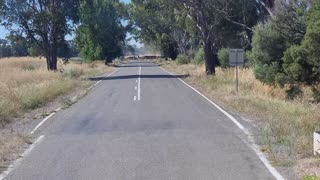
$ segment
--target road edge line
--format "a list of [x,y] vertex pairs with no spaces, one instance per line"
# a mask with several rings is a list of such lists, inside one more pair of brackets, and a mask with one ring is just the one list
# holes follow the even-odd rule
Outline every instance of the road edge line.
[[[237,125],[237,127],[241,129],[248,137],[251,144],[250,143],[250,148],[253,150],[269,171],[277,180],[285,180],[283,176],[274,168],[264,154],[260,151],[258,146],[254,143],[254,139],[247,129],[235,118],[230,114],[224,110],[219,106],[211,100],[196,89],[184,81],[180,78],[175,78],[177,79],[185,85],[190,88],[205,99],[219,110],[226,116],[235,124]],[[160,66],[161,69],[172,76],[176,76],[174,74],[168,71],[161,67]]]
[[19,166],[22,162],[32,151],[38,144],[42,142],[45,137],[43,134],[42,136],[38,137],[36,141],[31,145],[21,154],[20,158],[19,158],[12,163],[7,169],[8,170],[6,170],[0,174],[0,180],[2,180],[8,176],[13,170]]
[[32,135],[44,124],[47,120],[53,116],[56,112],[54,112],[52,113],[42,120],[30,133]]

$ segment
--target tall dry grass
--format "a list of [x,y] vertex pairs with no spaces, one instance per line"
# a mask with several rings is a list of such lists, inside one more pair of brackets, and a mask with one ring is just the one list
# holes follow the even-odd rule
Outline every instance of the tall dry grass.
[[98,62],[91,64],[76,63],[72,62],[65,66],[60,64],[59,68],[62,72],[47,72],[45,60],[36,58],[24,57],[22,58],[10,58],[0,59],[0,125],[8,122],[13,117],[15,117],[28,110],[42,106],[48,102],[53,100],[57,97],[78,87],[86,86],[90,83],[86,81],[87,77],[95,76],[104,72],[108,71],[109,68]]
[[286,99],[285,89],[266,85],[255,79],[252,69],[239,69],[239,92],[237,96],[235,89],[235,68],[225,69],[217,69],[217,74],[214,76],[206,76],[204,72],[204,66],[191,64],[183,65],[178,65],[173,62],[158,62],[171,71],[181,74],[189,74],[188,81],[199,88],[209,96],[214,99],[221,102],[224,106],[230,109],[250,116],[258,120],[257,122],[259,129],[256,133],[257,141],[261,146],[263,151],[268,151],[274,164],[291,164],[295,162],[299,159],[311,157],[313,152],[312,147],[313,139],[312,135],[315,130],[320,130],[320,105],[310,103],[311,95],[311,90],[306,87],[303,88],[304,96],[294,101],[290,101]]

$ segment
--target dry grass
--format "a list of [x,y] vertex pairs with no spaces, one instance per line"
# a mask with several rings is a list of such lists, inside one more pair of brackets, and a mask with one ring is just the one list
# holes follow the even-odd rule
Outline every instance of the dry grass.
[[84,64],[72,62],[67,65],[60,65],[59,68],[62,72],[47,72],[45,60],[43,59],[25,57],[23,58],[12,58],[0,59],[0,125],[8,122],[13,117],[20,115],[24,112],[41,106],[61,95],[70,91],[78,87],[84,87],[90,84],[86,79],[89,77],[104,73],[112,68],[103,65],[103,63]]
[[227,108],[255,118],[258,125],[259,129],[256,135],[257,142],[261,145],[263,150],[269,153],[274,164],[281,165],[286,165],[295,163],[299,160],[306,158],[312,157],[312,145],[313,139],[312,135],[315,130],[320,130],[320,106],[315,104],[309,103],[311,98],[311,90],[305,87],[303,90],[305,95],[298,100],[292,101],[286,100],[286,94],[284,89],[271,87],[256,80],[251,69],[239,69],[239,94],[236,96],[235,87],[234,69],[217,69],[217,74],[214,76],[206,76],[204,73],[204,67],[192,64],[182,65],[178,65],[173,62],[161,62],[159,63],[169,70],[181,74],[187,74],[191,75],[186,80],[200,89],[210,97],[216,100],[222,104]]

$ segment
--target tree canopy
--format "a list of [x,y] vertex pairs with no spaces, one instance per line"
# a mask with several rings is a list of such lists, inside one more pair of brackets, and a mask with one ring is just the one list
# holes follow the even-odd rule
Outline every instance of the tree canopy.
[[227,46],[241,46],[246,48],[250,45],[250,41],[252,34],[252,28],[258,20],[260,15],[257,10],[258,5],[255,0],[244,1],[232,0],[218,0],[214,1],[208,0],[198,0],[194,1],[188,0],[173,0],[175,1],[163,0],[148,1],[146,0],[133,0],[130,6],[130,13],[132,22],[135,26],[138,37],[149,43],[152,42],[161,48],[162,52],[167,56],[175,59],[177,53],[189,54],[200,47],[203,47],[207,74],[215,74],[215,65],[218,64],[217,57],[217,50],[222,47]]
[[126,35],[127,31],[123,21],[124,21],[127,16],[125,6],[116,0],[81,0],[80,17],[80,24],[76,32],[76,41],[81,53],[81,56],[85,59],[90,61],[95,60],[104,60],[104,59],[109,61],[122,54],[122,49],[125,45]]
[[78,0],[71,0],[67,1],[61,0],[28,0],[24,1],[18,0],[2,0],[1,12],[2,22],[7,28],[20,34],[39,49],[40,53],[45,56],[47,60],[48,70],[57,70],[57,65],[58,49],[64,42],[65,35],[69,33],[71,29],[69,22],[78,22],[78,10],[79,4]]

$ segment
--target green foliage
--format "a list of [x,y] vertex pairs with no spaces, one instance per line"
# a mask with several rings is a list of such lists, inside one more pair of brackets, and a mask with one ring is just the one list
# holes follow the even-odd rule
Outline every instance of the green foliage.
[[84,73],[82,69],[74,68],[67,68],[63,73],[64,76],[70,78],[74,79],[78,78],[84,74]]
[[205,61],[205,56],[204,51],[202,47],[201,47],[196,51],[195,56],[193,62],[195,64],[203,64]]
[[319,87],[313,86],[311,89],[313,94],[312,95],[315,102],[319,103],[320,101],[320,87],[318,86]]
[[298,97],[301,97],[303,93],[299,87],[294,85],[292,86],[287,90],[286,89],[287,99],[288,99],[292,100]]
[[[137,27],[135,30],[135,36],[150,44],[156,44],[167,57],[170,56],[170,52],[175,52],[177,49],[180,54],[192,54],[200,47],[205,47],[209,50],[204,55],[208,65],[207,72],[212,73],[212,66],[216,59],[215,51],[221,47],[246,47],[250,46],[251,30],[258,20],[259,15],[256,1],[244,1],[232,0],[227,3],[223,0],[211,1],[213,0],[205,0],[195,3],[191,0],[180,1],[176,0],[171,1],[165,0],[155,0],[151,1],[139,0],[132,0],[130,7],[130,14],[132,18],[131,22]],[[229,11],[224,13],[220,13],[212,9],[229,9]],[[201,17],[199,12],[204,12]],[[199,63],[203,62],[199,58]]]
[[218,53],[218,57],[220,64],[220,65],[222,68],[226,68],[229,67],[229,49],[225,48],[223,48],[219,50]]
[[28,49],[28,54],[33,57],[39,56],[42,55],[41,50],[38,50],[40,49],[34,46],[30,47]]
[[309,72],[310,68],[306,62],[307,52],[305,48],[300,46],[293,45],[288,49],[286,51],[283,58],[283,69],[285,73],[290,79],[292,81],[302,82],[306,82],[310,76]]
[[[144,1],[138,0],[132,0],[130,7],[131,23],[136,27],[133,32],[135,36],[140,38],[145,44],[149,44],[156,47],[160,50],[163,55],[174,60],[176,59],[181,45],[179,42],[180,38],[186,32],[183,28],[179,27],[185,23],[185,17],[182,13],[180,14],[175,14],[174,5],[164,0]],[[187,34],[187,39],[190,36]],[[185,49],[183,46],[181,49]]]
[[306,30],[306,26],[305,15],[308,10],[308,2],[305,0],[294,0],[289,3],[277,3],[277,7],[278,11],[275,13],[276,17],[271,19],[274,30],[283,36],[284,36],[287,41],[291,44],[299,44],[302,40],[305,34]]
[[303,1],[293,1],[287,4],[279,3],[277,8],[278,10],[275,17],[263,24],[260,24],[255,27],[252,43],[252,49],[248,56],[250,62],[255,68],[254,70],[256,78],[267,84],[284,86],[286,84],[291,84],[295,81],[305,81],[306,77],[308,76],[305,69],[307,67],[302,63],[304,60],[296,57],[305,55],[305,49],[294,46],[300,44],[305,34],[306,25],[304,15],[307,11],[307,3]]
[[317,0],[313,5],[310,10],[306,16],[307,22],[306,21],[307,26],[306,33],[303,40],[300,45],[296,45],[292,46],[287,50],[283,59],[284,63],[283,67],[290,80],[294,82],[306,83],[307,85],[311,85],[317,83],[319,83],[320,79],[320,54],[319,50],[320,44],[320,10],[319,12],[320,5],[320,1]]
[[0,39],[0,58],[4,57],[8,57],[12,56],[12,50],[11,46],[10,46],[8,41],[3,39]]
[[279,64],[276,62],[271,63],[273,64],[267,65],[269,64],[260,65],[256,65],[254,68],[254,73],[256,78],[261,81],[267,84],[274,84],[277,76],[276,75],[280,68]]
[[254,64],[259,64],[263,65],[265,64],[269,65],[273,63],[274,62],[280,62],[284,52],[288,47],[289,45],[284,37],[275,30],[271,21],[270,21],[265,24],[260,24],[254,28],[254,35],[252,41],[252,50],[251,57]]
[[305,176],[301,179],[304,180],[320,180],[320,177],[318,176]]
[[5,38],[8,39],[10,41],[12,52],[12,56],[18,57],[22,56],[26,56],[29,55],[28,50],[28,49],[30,42],[27,41],[27,38],[24,37],[20,34],[13,32],[12,32]]
[[121,22],[123,15],[123,8],[119,1],[109,0],[95,0],[97,1],[81,0],[80,17],[81,25],[77,28],[76,35],[76,41],[79,49],[83,58],[89,61],[97,60],[101,60],[105,59],[109,61],[121,55],[126,35],[126,32]]
[[[301,84],[312,86],[318,84],[320,81],[320,53],[319,49],[320,45],[320,0],[316,0],[311,6],[310,11],[306,3],[303,0],[301,3],[293,2],[285,6],[283,10],[276,17],[264,24],[258,25],[255,29],[252,45],[253,47],[249,57],[254,65],[256,78],[267,84],[284,86],[286,84],[290,84],[290,89],[287,90],[288,99],[292,99],[302,94],[299,88]],[[314,100],[318,100],[318,91],[314,91]]]
[[251,62],[254,66],[254,71],[256,78],[267,84],[275,85],[277,80],[282,78],[277,77],[277,73],[282,73],[281,69],[283,53],[287,49],[289,45],[286,39],[274,29],[271,21],[267,22],[269,23],[264,24],[260,24],[255,28],[252,43],[252,49],[249,56],[248,56]]
[[178,64],[187,64],[191,63],[191,61],[190,57],[184,54],[180,54],[177,58],[177,60],[176,60]]
[[[78,18],[78,10],[79,0],[61,1],[52,1],[34,0],[30,1],[12,0],[2,0],[3,3],[0,7],[0,15],[2,20],[2,25],[12,31],[18,32],[21,36],[19,38],[23,37],[27,41],[37,48],[46,58],[48,62],[47,64],[49,70],[57,70],[58,47],[64,42],[65,35],[71,32],[72,27],[71,23],[77,22]],[[17,43],[18,39],[13,40]],[[18,46],[18,44],[13,44],[14,46]]]
[[22,67],[23,70],[27,71],[31,71],[40,69],[41,65],[42,64],[36,63],[31,63],[27,64],[24,64]]

